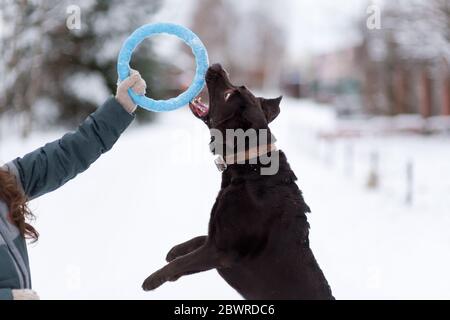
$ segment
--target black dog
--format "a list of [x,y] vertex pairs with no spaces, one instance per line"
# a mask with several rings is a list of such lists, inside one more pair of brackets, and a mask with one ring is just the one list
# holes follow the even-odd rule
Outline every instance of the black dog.
[[[264,155],[277,155],[279,163],[278,173],[271,175],[261,175],[260,170],[269,165],[260,161],[261,153],[256,153],[254,163],[239,164],[230,163],[222,174],[221,190],[212,209],[208,235],[194,238],[171,249],[166,259],[169,263],[146,279],[143,285],[144,290],[153,290],[167,281],[174,281],[182,276],[216,268],[221,276],[246,299],[333,299],[331,290],[309,246],[308,234],[309,225],[305,214],[310,211],[296,183],[296,178],[289,165],[283,152],[273,148],[274,139],[270,137]],[[197,99],[189,106],[196,116],[206,123],[209,128],[218,130],[225,134],[225,129],[242,129],[269,130],[268,124],[276,118],[280,111],[279,106],[282,97],[270,100],[256,97],[245,87],[237,87],[231,84],[226,73],[220,65],[216,64],[209,68],[206,77],[210,103],[209,107]],[[224,142],[223,154],[225,158],[233,157],[236,149]],[[212,139],[212,149],[217,150],[217,141]],[[247,149],[245,160],[252,158],[251,152]]]

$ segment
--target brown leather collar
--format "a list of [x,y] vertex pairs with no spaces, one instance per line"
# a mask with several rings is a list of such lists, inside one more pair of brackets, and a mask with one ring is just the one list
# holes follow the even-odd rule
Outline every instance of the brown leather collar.
[[261,156],[271,152],[277,151],[277,148],[275,144],[271,144],[262,146],[250,148],[250,149],[223,157],[222,155],[218,155],[214,162],[215,162],[217,169],[221,172],[225,171],[229,165],[234,164],[243,164],[250,160]]

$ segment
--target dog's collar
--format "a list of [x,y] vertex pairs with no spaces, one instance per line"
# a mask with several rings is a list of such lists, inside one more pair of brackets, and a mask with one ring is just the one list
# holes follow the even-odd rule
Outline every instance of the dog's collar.
[[265,146],[254,147],[247,150],[243,151],[223,157],[222,155],[218,155],[214,161],[217,168],[220,172],[226,171],[228,165],[235,164],[242,164],[252,159],[259,157],[268,153],[277,151],[277,148],[275,144],[263,145]]

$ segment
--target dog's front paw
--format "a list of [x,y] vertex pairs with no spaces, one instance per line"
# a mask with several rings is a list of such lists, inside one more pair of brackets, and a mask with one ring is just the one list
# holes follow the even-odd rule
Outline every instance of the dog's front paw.
[[173,261],[174,260],[180,256],[179,249],[178,251],[178,246],[174,246],[167,254],[166,257],[166,261],[169,262]]
[[159,287],[167,281],[160,273],[161,272],[155,272],[146,279],[143,284],[142,287],[144,291],[150,291],[155,289]]

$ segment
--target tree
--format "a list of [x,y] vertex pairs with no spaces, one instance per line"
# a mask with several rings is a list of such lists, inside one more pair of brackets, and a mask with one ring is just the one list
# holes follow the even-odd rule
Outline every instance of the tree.
[[[364,46],[366,53],[363,60],[363,65],[366,75],[365,91],[366,103],[371,113],[383,113],[394,114],[421,111],[424,116],[431,115],[432,100],[439,102],[440,98],[431,98],[432,93],[431,84],[433,76],[439,82],[449,81],[450,41],[450,2],[446,0],[400,0],[386,2],[382,11],[382,18],[381,29],[369,30],[364,22],[361,29],[364,40]],[[445,91],[444,86],[438,83],[439,90]],[[417,86],[412,80],[419,78]],[[420,97],[421,99],[420,107],[416,105]],[[414,90],[419,86],[422,90]]]
[[[17,113],[24,115],[27,120],[24,129],[24,134],[30,131],[32,123],[42,124],[48,121],[62,123],[74,124],[94,110],[104,98],[115,91],[117,78],[116,67],[117,55],[124,40],[134,29],[149,21],[149,17],[161,6],[161,0],[146,2],[135,0],[122,1],[118,0],[79,0],[74,7],[72,1],[64,0],[2,0],[2,17],[4,29],[0,36],[0,44],[2,56],[4,77],[2,83],[5,92],[0,102],[0,112],[13,109]],[[162,71],[166,66],[154,61],[152,47],[146,42],[139,49],[133,57],[132,63],[149,83],[153,97],[158,98],[165,94],[161,86],[167,79],[162,78]],[[77,11],[70,8],[78,8],[81,16],[76,17]],[[76,18],[80,18],[80,24],[73,23]]]
[[278,84],[282,58],[284,51],[283,29],[273,16],[273,11],[276,6],[275,2],[245,1],[246,5],[237,7],[235,2],[227,0],[199,0],[193,16],[192,28],[200,37],[207,47],[211,62],[220,62],[230,73],[236,82],[260,88],[272,88]]

